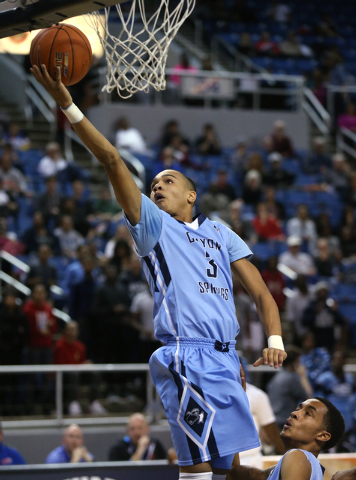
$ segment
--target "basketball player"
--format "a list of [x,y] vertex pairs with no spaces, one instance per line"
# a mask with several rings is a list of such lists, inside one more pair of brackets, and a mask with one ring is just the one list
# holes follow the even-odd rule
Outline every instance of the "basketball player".
[[338,409],[329,401],[319,396],[302,402],[286,421],[280,435],[287,451],[281,459],[278,464],[265,470],[239,465],[233,467],[227,476],[227,480],[272,480],[322,480],[324,471],[317,458],[321,450],[332,448],[338,443],[344,434],[345,426],[344,420]]
[[56,71],[56,81],[52,80],[43,64],[42,70],[34,66],[32,73],[57,102],[72,124],[77,134],[104,167],[113,186],[116,197],[124,211],[127,224],[133,238],[154,299],[154,315],[155,337],[168,345],[157,350],[150,359],[150,367],[153,380],[163,403],[170,425],[173,442],[177,453],[181,479],[223,480],[230,469],[235,453],[257,447],[259,442],[246,395],[241,385],[239,360],[235,350],[235,338],[239,330],[232,295],[231,269],[254,300],[268,339],[268,346],[254,366],[265,364],[278,369],[286,357],[281,336],[281,326],[277,307],[258,271],[247,259],[251,254],[249,248],[235,233],[218,223],[212,222],[202,215],[193,218],[193,209],[196,199],[196,190],[193,181],[175,170],[164,170],[152,180],[150,199],[142,195],[116,149],[97,130],[72,102],[70,94],[61,82],[60,69]]

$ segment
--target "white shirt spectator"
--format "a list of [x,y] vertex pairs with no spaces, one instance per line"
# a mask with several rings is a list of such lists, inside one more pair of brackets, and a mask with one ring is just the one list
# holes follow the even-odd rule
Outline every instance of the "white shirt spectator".
[[287,297],[286,306],[286,320],[293,323],[295,327],[295,330],[299,338],[303,337],[307,330],[307,328],[302,325],[302,320],[303,314],[306,308],[309,304],[312,299],[312,296],[309,291],[306,295],[302,294],[298,288],[293,291],[293,296]]
[[27,183],[25,177],[19,169],[12,167],[5,171],[0,167],[0,178],[2,179],[3,185],[4,190],[8,191],[14,194],[23,193],[27,192]]
[[317,234],[315,224],[313,220],[307,219],[304,221],[297,217],[294,217],[287,221],[286,227],[288,236],[296,236],[304,240],[308,240],[309,252],[313,251],[317,238]]
[[63,170],[68,166],[67,162],[64,158],[60,158],[56,160],[55,160],[48,156],[44,156],[40,161],[38,167],[38,171],[44,178],[49,177],[56,176],[58,172]]
[[6,205],[10,200],[10,198],[8,194],[2,189],[0,189],[0,206]]
[[77,231],[73,229],[67,232],[65,232],[61,227],[54,229],[54,235],[58,237],[59,242],[60,246],[62,252],[70,252],[74,257],[78,247],[84,243],[84,239]]
[[287,5],[283,4],[277,4],[270,9],[268,13],[272,18],[274,21],[284,23],[288,22],[291,10],[290,9]]
[[279,259],[279,263],[281,263],[285,265],[298,274],[303,275],[310,275],[315,268],[314,263],[312,258],[309,254],[305,253],[299,252],[294,255],[288,250],[280,255]]
[[[154,338],[153,310],[154,305],[154,301],[148,289],[145,290],[135,295],[132,302],[130,309],[131,313],[139,314],[140,323],[146,332],[151,336],[150,341]],[[147,340],[147,336],[141,333],[140,336],[141,340]]]
[[115,140],[117,149],[121,147],[139,153],[145,153],[147,149],[145,142],[140,132],[135,128],[130,127],[125,130],[123,129],[117,131]]
[[[250,410],[257,430],[259,433],[260,428],[274,423],[276,419],[268,396],[265,392],[251,384],[247,383],[246,386],[246,392],[250,406]],[[253,467],[262,468],[262,455],[261,453],[262,449],[260,445],[259,447],[246,451],[240,453],[240,463],[243,465],[249,465]]]

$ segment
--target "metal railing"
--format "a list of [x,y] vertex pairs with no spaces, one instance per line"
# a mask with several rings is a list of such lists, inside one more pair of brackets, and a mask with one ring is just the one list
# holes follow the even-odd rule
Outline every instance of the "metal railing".
[[303,89],[303,96],[302,105],[304,110],[307,114],[311,120],[318,129],[323,136],[329,137],[331,126],[331,117],[327,110],[323,106],[319,101],[312,91],[309,88],[305,87]]
[[155,391],[148,364],[106,364],[82,365],[32,365],[10,366],[0,366],[0,375],[5,374],[14,374],[55,373],[55,418],[36,420],[3,420],[2,423],[5,428],[25,428],[38,427],[63,426],[70,425],[74,420],[82,425],[109,424],[126,424],[128,420],[128,416],[113,416],[94,418],[96,417],[75,419],[71,418],[64,418],[63,406],[63,373],[68,373],[72,372],[79,373],[91,373],[89,372],[105,373],[146,372],[146,411],[149,421],[153,421],[154,409],[153,405],[155,400]]
[[[0,250],[0,299],[2,296],[2,282],[4,282],[9,285],[10,285],[23,294],[27,296],[31,296],[31,291],[29,287],[7,274],[2,270],[2,261],[4,260],[8,262],[17,268],[25,273],[29,273],[30,269],[29,265],[28,265],[6,251]],[[62,311],[54,308],[52,310],[53,315],[65,322],[69,322],[71,319],[69,315]],[[60,287],[56,285],[51,285],[50,290],[53,294],[61,296],[64,295],[64,290]]]
[[[156,404],[158,400],[157,394],[150,373],[149,364],[104,364],[82,365],[32,365],[0,366],[0,375],[5,374],[18,374],[55,373],[55,418],[30,420],[3,420],[2,424],[4,428],[22,428],[62,426],[66,426],[71,424],[75,421],[81,425],[91,425],[126,424],[128,420],[128,416],[107,416],[84,418],[64,418],[63,406],[63,374],[72,372],[79,373],[106,373],[127,373],[144,372],[146,375],[146,405],[145,412],[149,422],[157,421],[157,411]],[[247,370],[254,373],[264,373],[275,374],[278,370],[266,365],[255,367],[249,363]],[[356,365],[352,364],[347,364],[344,368],[345,372],[356,374]]]
[[356,134],[350,130],[343,127],[338,130],[336,138],[336,144],[338,152],[344,152],[356,159]]

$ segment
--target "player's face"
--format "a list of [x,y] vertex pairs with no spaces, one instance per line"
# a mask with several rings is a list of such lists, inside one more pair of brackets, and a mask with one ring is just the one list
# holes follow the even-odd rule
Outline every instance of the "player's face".
[[151,184],[151,193],[150,198],[159,208],[173,216],[179,215],[181,212],[185,211],[190,202],[194,202],[195,198],[195,193],[189,190],[188,189],[187,184],[183,176],[178,172],[174,170],[165,170],[158,174],[153,180]]
[[324,421],[324,416],[327,412],[327,407],[323,403],[316,399],[308,399],[299,405],[286,421],[281,433],[281,437],[284,443],[300,445],[307,445],[311,443],[323,432],[325,432]]

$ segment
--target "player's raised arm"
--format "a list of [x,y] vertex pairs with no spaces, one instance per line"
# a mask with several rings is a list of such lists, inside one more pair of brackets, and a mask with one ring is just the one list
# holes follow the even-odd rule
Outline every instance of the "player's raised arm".
[[73,103],[71,95],[61,81],[61,76],[60,67],[56,67],[56,80],[53,80],[48,73],[45,65],[41,65],[42,71],[36,66],[32,67],[31,71],[36,79],[47,91],[64,111],[70,107],[73,112],[70,120],[76,133],[86,146],[104,167],[115,192],[116,197],[128,218],[133,225],[137,224],[140,220],[141,202],[141,194],[131,174],[122,160],[117,150],[91,123],[77,108]]
[[269,348],[264,349],[263,354],[254,364],[255,367],[264,364],[277,368],[281,366],[287,355],[284,350],[281,334],[281,326],[278,308],[259,272],[245,257],[232,263],[231,266],[232,270],[253,300],[255,302],[258,314],[261,320],[264,330],[269,341]]

